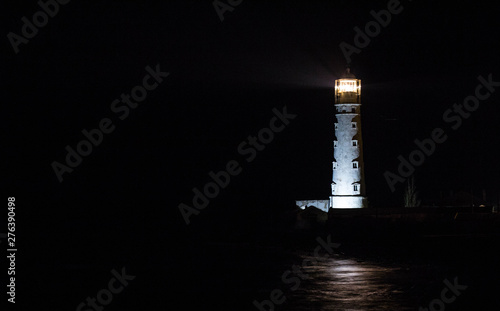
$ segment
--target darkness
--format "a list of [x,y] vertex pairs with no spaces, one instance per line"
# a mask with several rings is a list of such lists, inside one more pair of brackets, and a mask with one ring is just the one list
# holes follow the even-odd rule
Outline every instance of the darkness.
[[[19,269],[26,287],[47,285],[50,291],[75,292],[66,299],[72,309],[85,294],[94,292],[94,280],[64,289],[63,275],[46,268],[71,262],[90,263],[107,268],[127,264],[141,268],[164,260],[172,270],[171,279],[183,279],[176,267],[188,266],[186,256],[177,255],[194,246],[200,240],[235,241],[277,225],[279,214],[294,207],[295,199],[327,199],[330,191],[334,110],[333,83],[344,71],[347,63],[338,44],[344,41],[352,45],[356,26],[362,28],[373,19],[369,11],[387,9],[387,1],[244,1],[220,20],[211,1],[73,1],[61,6],[59,12],[16,54],[7,36],[11,31],[20,35],[23,15],[30,19],[40,8],[36,1],[3,1],[1,5],[3,39],[1,64],[3,109],[2,136],[3,153],[2,188],[5,197],[16,196],[19,246],[26,254]],[[386,171],[397,172],[398,154],[406,157],[415,147],[413,140],[429,138],[433,128],[442,127],[449,137],[415,172],[415,179],[424,204],[432,205],[443,191],[468,191],[479,197],[485,188],[489,200],[496,204],[500,193],[498,151],[498,95],[496,91],[455,131],[443,119],[443,112],[473,93],[481,75],[499,81],[498,7],[493,2],[463,1],[455,4],[402,0],[403,9],[359,54],[352,54],[351,70],[362,82],[362,118],[367,195],[372,207],[394,207],[403,205],[403,184],[398,184],[393,194],[383,175]],[[208,173],[222,171],[229,160],[237,160],[243,169],[187,226],[177,206],[182,203],[192,205],[193,187],[200,189],[211,180]],[[73,172],[64,174],[60,184],[51,166],[53,160],[64,164],[67,144],[74,148],[84,137],[80,131],[97,128],[102,118],[110,118],[116,127]],[[122,121],[110,108],[113,101],[143,82],[146,66],[156,67],[171,74]],[[269,124],[274,109],[285,108],[297,117],[248,163],[236,148]],[[38,273],[46,278],[31,283],[29,275]],[[21,292],[18,299],[27,302],[30,294]],[[65,305],[54,297],[46,299],[55,305]]]

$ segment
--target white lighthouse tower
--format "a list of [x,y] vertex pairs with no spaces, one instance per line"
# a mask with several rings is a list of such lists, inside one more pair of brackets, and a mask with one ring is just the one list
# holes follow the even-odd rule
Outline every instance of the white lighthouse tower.
[[345,74],[339,79],[335,81],[335,112],[336,120],[334,125],[335,133],[333,160],[333,169],[330,200],[329,204],[330,208],[359,208],[366,207],[364,173],[363,150],[361,123],[361,103],[360,99],[361,91],[361,80],[356,78],[347,67]]
[[342,77],[335,81],[335,121],[334,125],[335,135],[335,139],[333,143],[333,170],[331,188],[331,195],[329,200],[297,200],[296,204],[299,208],[304,209],[309,206],[313,206],[322,211],[327,213],[330,208],[342,208],[347,209],[367,207],[367,200],[365,196],[364,168],[363,155],[363,148],[361,126],[361,104],[360,100],[361,90],[361,81],[352,74],[348,68]]

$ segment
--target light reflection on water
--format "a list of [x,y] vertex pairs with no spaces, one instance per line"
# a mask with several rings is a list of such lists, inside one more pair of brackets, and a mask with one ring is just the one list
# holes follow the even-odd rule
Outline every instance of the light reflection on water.
[[[361,311],[370,310],[417,310],[416,306],[409,302],[408,286],[411,282],[407,277],[407,273],[398,267],[384,267],[369,263],[348,259],[333,258],[311,266],[303,267],[303,271],[308,275],[310,279],[303,280],[296,291],[289,290],[286,294],[287,302],[279,309],[296,311],[301,310],[357,310]],[[303,258],[314,259],[313,257],[301,256]]]

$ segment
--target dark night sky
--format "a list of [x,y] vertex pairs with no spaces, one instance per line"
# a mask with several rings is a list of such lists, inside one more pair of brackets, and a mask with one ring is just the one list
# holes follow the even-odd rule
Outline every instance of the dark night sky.
[[[242,158],[235,149],[248,135],[255,134],[270,121],[273,108],[286,107],[298,117],[251,163],[245,163],[244,169],[211,205],[211,209],[259,206],[264,209],[278,208],[299,198],[326,198],[329,193],[333,112],[333,82],[344,70],[346,63],[338,44],[343,41],[353,44],[354,26],[362,27],[373,19],[368,12],[385,8],[387,2],[318,1],[261,3],[245,1],[221,22],[209,1],[173,3],[121,1],[105,1],[95,4],[74,1],[60,8],[59,12],[16,56],[5,35],[3,44],[4,154],[8,170],[3,179],[7,189],[26,197],[34,206],[53,206],[50,210],[32,207],[26,213],[82,215],[90,211],[132,213],[136,203],[147,202],[142,208],[151,215],[171,215],[169,221],[182,222],[176,205],[190,200],[192,187],[201,187],[209,180],[207,172],[221,170],[227,161]],[[428,1],[403,1],[403,9],[352,61],[352,71],[362,80],[363,126],[367,192],[373,206],[398,205],[401,201],[400,188],[392,195],[382,175],[387,170],[396,171],[399,153],[406,156],[414,149],[413,140],[427,138],[434,127],[446,127],[449,138],[415,173],[423,194],[432,194],[443,189],[487,189],[498,192],[497,131],[498,95],[494,94],[455,132],[442,119],[443,112],[475,90],[478,76],[498,73],[497,9],[470,1],[455,7]],[[60,185],[50,166],[52,161],[63,161],[66,145],[74,146],[83,138],[80,130],[94,128],[103,117],[114,117],[116,128]],[[171,75],[123,122],[110,111],[111,102],[143,80],[145,66],[158,64]],[[39,8],[33,1],[24,5],[2,4],[4,34],[20,31],[22,15],[30,16]]]
[[[292,206],[295,199],[327,199],[330,191],[334,111],[333,84],[347,66],[339,46],[342,41],[353,44],[354,26],[362,28],[373,19],[369,11],[385,9],[388,1],[245,1],[220,21],[210,1],[105,1],[93,2],[72,0],[15,55],[7,37],[8,32],[20,33],[23,16],[31,17],[39,8],[36,1],[3,1],[0,5],[3,38],[1,67],[3,111],[2,134],[3,163],[2,186],[5,196],[16,195],[19,204],[20,228],[26,248],[44,253],[57,244],[59,252],[47,254],[46,261],[65,260],[63,245],[71,241],[75,250],[92,244],[100,250],[130,240],[131,253],[143,251],[144,241],[147,254],[156,254],[160,237],[189,237],[193,232],[227,238],[247,230],[253,232],[274,220],[262,214],[274,215]],[[473,190],[477,196],[484,187],[492,197],[500,192],[498,152],[498,92],[491,95],[455,132],[443,120],[442,113],[474,92],[479,74],[500,82],[498,31],[500,24],[496,4],[465,1],[451,5],[430,0],[401,1],[404,8],[359,54],[352,57],[351,69],[362,82],[362,117],[367,195],[373,207],[402,205],[402,185],[392,194],[382,174],[387,170],[396,172],[400,154],[406,157],[415,147],[413,140],[428,138],[435,127],[443,127],[449,137],[416,171],[415,176],[424,202],[431,203],[441,190]],[[202,188],[210,179],[207,172],[222,170],[230,159],[240,161],[243,171],[186,227],[178,208],[179,203],[191,203],[193,187]],[[101,118],[111,118],[116,128],[72,173],[64,175],[64,182],[59,183],[50,165],[54,161],[64,162],[66,144],[73,147],[84,138],[80,131],[97,127]],[[110,110],[111,102],[140,83],[146,73],[144,67],[157,65],[171,74],[123,121]],[[237,151],[238,144],[268,125],[275,108],[281,110],[284,105],[297,117],[249,164]],[[82,251],[82,261],[95,255]]]

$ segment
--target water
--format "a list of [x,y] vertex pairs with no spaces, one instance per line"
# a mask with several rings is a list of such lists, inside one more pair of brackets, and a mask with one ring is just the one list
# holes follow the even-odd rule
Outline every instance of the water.
[[[218,279],[225,284],[218,288],[210,287],[213,292],[223,293],[222,297],[233,297],[219,305],[220,311],[229,305],[238,310],[259,310],[252,302],[256,301],[260,303],[269,299],[273,290],[281,290],[285,299],[284,303],[273,304],[274,309],[267,305],[260,310],[283,310],[291,311],[314,310],[322,311],[347,310],[357,311],[386,310],[465,310],[500,310],[500,289],[498,259],[487,251],[479,252],[486,247],[477,241],[477,249],[460,241],[456,243],[465,250],[442,247],[448,243],[426,241],[423,245],[415,246],[415,253],[422,256],[412,259],[383,252],[359,256],[354,251],[350,254],[336,253],[326,260],[311,264],[315,259],[311,250],[287,251],[281,248],[271,248],[264,250],[251,250],[252,254],[237,251],[230,254],[237,254],[238,260],[234,262],[234,257],[225,259],[219,258],[218,267],[226,276]],[[286,280],[296,276],[295,282],[283,282],[283,275],[286,271],[293,270],[294,265],[299,266],[306,277],[301,277],[296,273],[287,274]],[[448,289],[445,280],[467,288],[459,290],[459,294],[455,295]],[[441,295],[445,289],[446,295],[452,302],[444,303]]]
[[[500,310],[500,265],[498,248],[491,245],[498,245],[492,237],[466,240],[454,238],[438,239],[426,239],[413,243],[406,243],[404,251],[392,245],[385,248],[380,246],[371,248],[366,245],[359,251],[350,249],[349,254],[339,253],[334,254],[327,260],[309,264],[315,260],[312,251],[297,251],[291,262],[281,261],[283,273],[294,265],[300,265],[307,278],[301,278],[300,285],[294,288],[293,284],[286,284],[280,279],[281,273],[275,273],[275,278],[281,282],[265,289],[270,293],[273,287],[283,290],[286,299],[284,303],[275,306],[275,310],[287,310],[291,311],[314,310],[324,311],[345,310],[359,311],[382,310]],[[446,284],[456,284],[456,293]],[[262,301],[266,297],[261,293],[258,300]],[[253,310],[259,310],[254,306]]]
[[[434,310],[500,310],[500,260],[496,238],[467,239],[423,240],[419,244],[414,241],[393,245],[385,241],[360,245],[345,243],[326,260],[303,265],[314,261],[315,238],[299,247],[294,239],[284,240],[286,246],[282,243],[240,242],[230,243],[191,239],[191,243],[155,243],[153,247],[147,247],[122,239],[122,245],[112,239],[103,241],[89,240],[87,244],[67,245],[46,253],[24,267],[30,281],[21,283],[33,287],[29,292],[31,297],[20,300],[29,303],[41,301],[62,310],[71,310],[88,297],[93,297],[109,283],[111,269],[126,267],[128,273],[137,277],[129,286],[113,300],[108,310],[250,310],[260,310],[252,303],[269,300],[272,292],[277,289],[281,290],[286,300],[273,308],[265,307],[264,311],[339,310],[417,310],[421,307],[428,309],[431,302],[440,298],[445,279],[453,282],[454,278],[468,287],[452,302]],[[307,278],[297,278],[301,284],[283,282],[282,276],[295,265],[300,267]],[[289,277],[298,277],[295,273]]]
[[[309,279],[305,280],[297,290],[291,290],[287,296],[289,302],[281,309],[286,310],[326,310],[330,311],[343,310],[363,311],[368,310],[415,310],[415,306],[412,302],[411,293],[407,291],[411,286],[415,276],[409,277],[408,271],[393,267],[387,267],[365,262],[359,262],[353,259],[337,258],[303,268],[305,272],[309,275]],[[310,256],[302,256],[306,259],[315,259]]]

